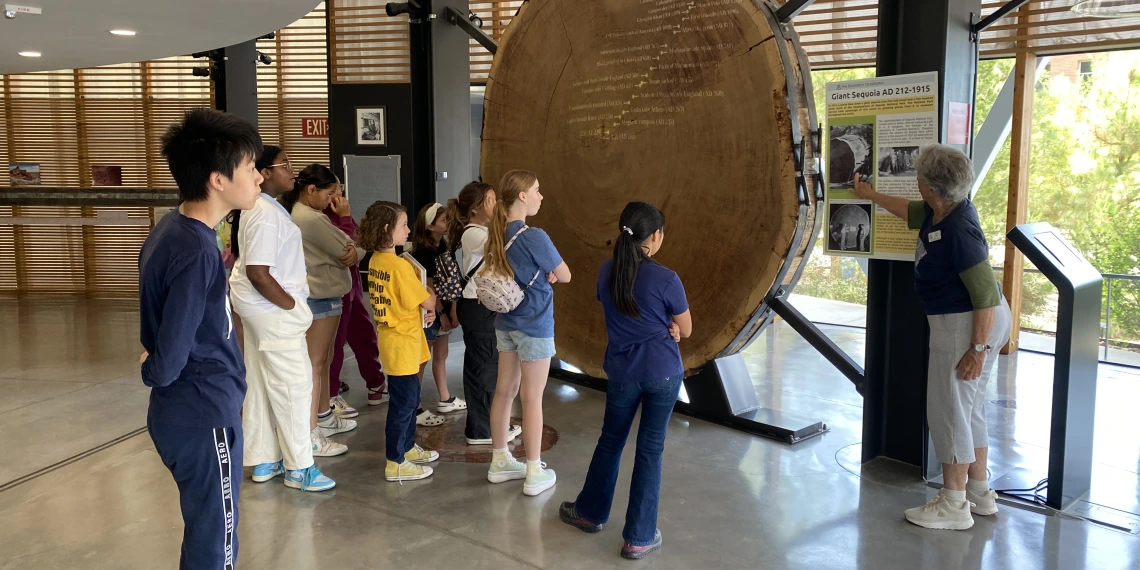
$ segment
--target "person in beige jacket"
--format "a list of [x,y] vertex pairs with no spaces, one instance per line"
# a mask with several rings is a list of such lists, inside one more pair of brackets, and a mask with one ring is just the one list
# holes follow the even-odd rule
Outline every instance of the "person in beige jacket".
[[348,448],[342,444],[330,442],[327,437],[356,429],[357,423],[334,414],[330,405],[329,376],[333,344],[342,311],[342,298],[352,287],[350,269],[363,254],[350,237],[332,224],[322,212],[340,187],[340,182],[330,169],[320,164],[312,164],[299,173],[292,190],[281,196],[280,201],[291,214],[294,222],[301,231],[309,292],[308,305],[314,316],[306,337],[308,350],[313,369],[313,402],[310,426],[318,443],[313,455],[332,456],[343,454]]

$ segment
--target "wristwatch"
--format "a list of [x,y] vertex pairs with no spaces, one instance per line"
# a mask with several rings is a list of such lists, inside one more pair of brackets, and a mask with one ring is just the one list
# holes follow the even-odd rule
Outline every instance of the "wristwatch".
[[976,352],[985,352],[991,349],[991,347],[987,345],[981,344],[974,344],[972,349]]

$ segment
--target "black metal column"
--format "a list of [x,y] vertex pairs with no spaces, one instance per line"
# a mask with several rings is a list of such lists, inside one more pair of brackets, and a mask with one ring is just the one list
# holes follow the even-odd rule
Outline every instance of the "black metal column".
[[227,47],[222,51],[225,55],[224,66],[224,86],[219,97],[224,97],[226,112],[236,115],[248,121],[256,127],[258,122],[257,79],[257,57],[256,40],[250,40],[236,45]]
[[433,50],[432,8],[432,0],[417,0],[422,9],[411,12],[409,31],[412,123],[413,170],[412,209],[408,215],[413,218],[419,209],[435,200],[435,99]]
[[[874,260],[869,262],[866,373],[862,459],[866,461],[883,456],[917,466],[923,465],[928,436],[925,420],[925,406],[929,332],[923,308],[914,292],[914,262]],[[970,39],[971,15],[980,16],[980,0],[880,0],[877,75],[884,76],[936,71],[939,75],[939,141],[946,142],[947,107],[949,102],[972,103],[976,68],[975,51]],[[959,149],[969,152],[968,146],[957,145]]]

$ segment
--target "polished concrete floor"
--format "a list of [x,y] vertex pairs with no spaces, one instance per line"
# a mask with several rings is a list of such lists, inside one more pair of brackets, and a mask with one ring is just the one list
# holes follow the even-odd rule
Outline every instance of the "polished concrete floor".
[[[780,325],[754,345],[748,357],[755,375],[768,375],[758,392],[764,406],[828,421],[830,433],[792,447],[674,415],[667,444],[659,525],[665,538],[665,548],[649,560],[634,564],[617,557],[625,495],[616,498],[611,525],[598,535],[586,535],[557,521],[557,505],[576,496],[599,431],[604,395],[553,380],[548,387],[545,423],[558,431],[561,438],[543,457],[559,473],[559,486],[538,498],[523,497],[518,485],[488,485],[482,464],[440,463],[433,479],[401,486],[382,481],[384,407],[363,407],[364,390],[353,390],[348,399],[362,408],[359,430],[337,438],[350,446],[350,454],[318,462],[340,485],[328,494],[304,494],[275,483],[258,485],[245,481],[242,488],[239,569],[270,569],[426,567],[513,568],[905,568],[1111,569],[1140,567],[1140,538],[1072,518],[1009,508],[963,532],[929,531],[905,523],[900,511],[923,502],[932,493],[915,469],[884,461],[858,466],[861,403],[845,379],[833,376],[791,331]],[[130,436],[145,424],[147,390],[137,380],[137,319],[133,302],[0,301],[0,453],[0,569],[148,569],[176,567],[181,531],[176,489],[145,434]],[[1014,418],[1009,453],[1029,456],[1040,447],[1038,400],[1049,392],[1037,376],[1044,365],[1022,356],[1002,360],[1004,378],[991,388],[1017,405],[991,412],[991,419]],[[1120,454],[1097,443],[1097,464],[1135,476],[1137,446]],[[1101,388],[1134,395],[1140,378],[1124,372]],[[858,350],[860,335],[839,328],[830,331],[847,350]],[[1124,413],[1138,400],[1110,402],[1098,421]],[[628,486],[632,450],[628,448],[618,487]],[[458,389],[459,345],[451,357],[452,385]],[[348,379],[355,389],[364,387],[353,370]]]

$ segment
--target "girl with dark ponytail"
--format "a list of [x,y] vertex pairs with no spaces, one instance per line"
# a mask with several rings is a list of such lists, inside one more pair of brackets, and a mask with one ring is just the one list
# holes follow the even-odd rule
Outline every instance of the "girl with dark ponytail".
[[661,548],[662,538],[656,527],[666,429],[684,377],[684,368],[678,343],[691,334],[692,324],[685,292],[677,274],[652,260],[664,241],[665,218],[658,208],[646,202],[630,202],[621,213],[613,257],[602,264],[597,285],[598,297],[602,303],[609,338],[603,366],[609,379],[606,410],[602,431],[583,488],[576,501],[563,503],[560,508],[561,520],[586,532],[598,532],[609,518],[622,451],[638,407],[642,408],[634,467],[623,535],[622,557],[637,560]]

